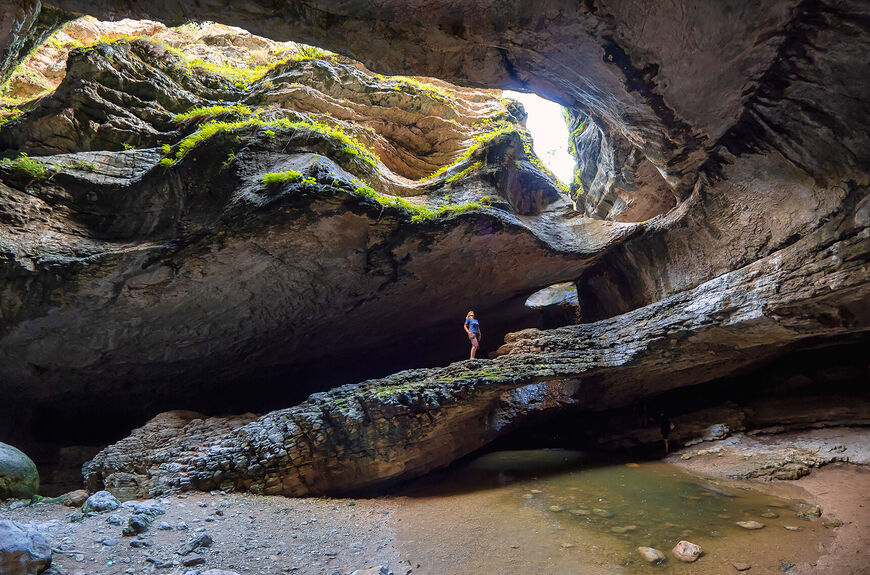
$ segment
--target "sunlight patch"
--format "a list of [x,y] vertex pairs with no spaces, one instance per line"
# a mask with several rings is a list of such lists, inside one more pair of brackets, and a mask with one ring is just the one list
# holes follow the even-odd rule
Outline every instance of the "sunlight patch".
[[564,184],[572,181],[575,163],[573,158],[569,152],[569,130],[563,112],[563,107],[556,103],[545,99],[533,93],[523,93],[505,90],[502,96],[522,102],[528,115],[527,128],[532,137],[534,150],[546,167],[550,169]]

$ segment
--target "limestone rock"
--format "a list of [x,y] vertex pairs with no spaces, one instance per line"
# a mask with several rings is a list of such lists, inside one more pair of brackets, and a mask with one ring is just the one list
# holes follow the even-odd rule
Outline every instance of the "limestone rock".
[[29,499],[39,491],[39,476],[35,464],[28,456],[13,446],[0,442],[0,500],[12,498],[23,499]]
[[101,490],[88,497],[82,507],[82,512],[85,513],[94,512],[98,513],[115,510],[121,506],[120,501],[107,491]]
[[44,536],[34,529],[20,525],[12,521],[0,519],[0,573],[7,575],[34,575],[44,572],[51,564],[52,559],[50,546]]
[[87,500],[89,496],[88,492],[84,490],[75,490],[64,495],[63,502],[63,506],[74,507],[82,507]]
[[703,551],[701,547],[693,543],[683,540],[676,544],[676,545],[672,550],[672,552],[677,559],[683,562],[688,562],[690,563],[695,561],[702,555]]
[[751,530],[756,530],[764,528],[765,526],[764,524],[759,522],[750,520],[751,521],[739,521],[735,523],[744,529]]
[[652,564],[660,564],[666,560],[666,556],[661,551],[651,547],[639,546],[641,547],[637,547],[637,551],[641,554],[645,561]]

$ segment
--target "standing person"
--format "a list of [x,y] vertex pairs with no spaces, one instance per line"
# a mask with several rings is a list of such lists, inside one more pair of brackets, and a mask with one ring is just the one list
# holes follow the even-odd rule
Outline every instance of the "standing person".
[[657,419],[660,427],[660,432],[664,442],[665,452],[666,456],[669,452],[669,436],[671,431],[675,429],[675,426],[669,417],[661,410]]
[[474,310],[468,312],[464,325],[464,329],[468,335],[471,344],[470,359],[475,359],[481,337],[481,332],[479,323],[475,318]]

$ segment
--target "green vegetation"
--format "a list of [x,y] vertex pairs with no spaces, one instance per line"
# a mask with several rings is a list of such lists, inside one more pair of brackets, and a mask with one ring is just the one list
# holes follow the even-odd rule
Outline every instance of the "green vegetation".
[[34,178],[39,178],[44,177],[47,173],[55,171],[53,167],[45,164],[38,160],[31,158],[25,153],[22,152],[16,159],[5,158],[0,163],[6,165],[10,165],[17,170],[25,173]]
[[343,145],[342,150],[353,157],[357,157],[376,168],[378,163],[378,158],[359,141],[336,126],[332,126],[314,121],[302,121],[292,122],[284,118],[265,121],[254,116],[245,120],[234,122],[228,122],[212,120],[200,126],[197,131],[183,139],[178,145],[174,160],[167,163],[161,161],[161,165],[170,165],[174,161],[179,160],[199,143],[221,133],[233,133],[248,128],[255,127],[271,131],[278,130],[289,130],[294,131],[307,130],[337,141]]
[[383,206],[400,208],[411,215],[411,222],[416,223],[486,208],[483,204],[476,202],[452,205],[445,205],[434,207],[413,203],[403,198],[379,193],[369,186],[361,183],[354,191],[357,195],[373,200]]
[[184,121],[196,117],[217,115],[223,113],[234,112],[243,115],[251,115],[252,111],[249,107],[241,105],[232,105],[228,106],[220,105],[211,105],[213,106],[196,107],[182,114],[175,114],[174,121]]
[[76,160],[65,163],[64,167],[70,169],[75,169],[85,171],[94,172],[97,170],[97,166],[93,161],[89,162],[82,160]]
[[171,146],[168,144],[164,144],[161,146],[161,150],[163,153],[168,155],[171,151]]
[[477,161],[472,164],[466,168],[462,171],[446,179],[444,183],[452,184],[464,179],[474,172],[478,170],[482,167],[482,161]]
[[422,82],[412,77],[400,76],[393,76],[391,77],[375,74],[375,77],[386,83],[393,82],[393,90],[408,92],[412,94],[424,94],[434,100],[450,105],[455,102],[455,97],[446,89],[430,83]]
[[261,181],[267,186],[271,186],[288,182],[304,181],[303,176],[300,172],[291,169],[286,171],[278,172],[270,172],[265,174],[261,177]]
[[492,121],[488,119],[478,123],[474,126],[485,128],[487,130],[474,136],[474,143],[461,154],[453,163],[443,166],[428,176],[429,179],[435,178],[439,176],[468,158],[482,146],[490,142],[501,135],[513,133],[518,131],[517,127],[514,125],[502,120]]

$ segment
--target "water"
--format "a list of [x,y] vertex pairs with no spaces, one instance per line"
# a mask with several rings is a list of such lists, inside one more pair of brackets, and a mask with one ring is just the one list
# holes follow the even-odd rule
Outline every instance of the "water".
[[[419,482],[407,492],[417,513],[398,530],[411,555],[425,557],[418,573],[523,573],[535,568],[550,573],[734,573],[733,562],[753,564],[753,573],[782,573],[781,567],[814,561],[832,538],[819,522],[797,519],[796,513],[805,503],[794,497],[802,491],[790,485],[776,493],[758,489],[754,483],[718,480],[690,474],[677,467],[656,462],[601,465],[586,460],[582,453],[562,450],[492,452],[445,474]],[[696,564],[681,564],[669,552],[683,538],[701,546],[706,553]],[[664,565],[648,565],[635,549],[640,545],[660,549],[668,558]],[[740,521],[756,521],[766,525],[762,530],[748,530],[736,524]],[[788,531],[785,525],[800,527],[801,531]]]

